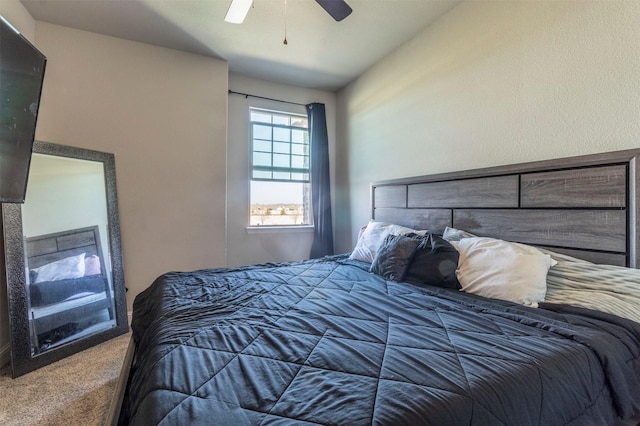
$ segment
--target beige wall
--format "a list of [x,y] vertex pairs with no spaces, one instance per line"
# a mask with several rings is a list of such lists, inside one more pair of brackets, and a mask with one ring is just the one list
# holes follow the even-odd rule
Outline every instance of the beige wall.
[[19,0],[2,0],[0,3],[0,14],[7,20],[26,38],[33,43],[35,36],[35,21],[24,7]]
[[118,195],[127,297],[130,306],[137,294],[148,286],[157,275],[170,270],[188,270],[212,266],[224,266],[225,164],[227,89],[227,64],[223,61],[39,22],[36,26],[36,45],[48,57],[48,61],[36,136],[39,140],[115,153]]
[[352,247],[357,229],[370,218],[370,186],[371,181],[632,148],[640,146],[640,45],[640,1],[560,1],[548,2],[468,1],[459,5],[411,41],[372,68],[338,95],[338,125],[337,180],[349,191],[338,193],[337,244],[339,250],[346,251]]
[[[332,93],[289,86],[249,78],[231,73],[229,77],[229,88],[234,91],[244,93],[302,104],[295,105],[229,94],[228,143],[227,154],[227,264],[231,266],[258,263],[308,259],[312,240],[312,230],[280,231],[272,231],[264,229],[251,233],[247,232],[249,204],[249,157],[248,110],[250,106],[306,114],[305,104],[315,102],[324,103],[327,119],[327,128],[329,139],[331,164],[334,165],[335,151],[335,103],[336,95]],[[332,186],[335,181],[335,170],[332,166]]]

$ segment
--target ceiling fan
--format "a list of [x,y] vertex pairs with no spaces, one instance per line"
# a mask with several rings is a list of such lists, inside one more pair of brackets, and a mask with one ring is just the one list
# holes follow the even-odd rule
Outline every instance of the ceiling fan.
[[[352,13],[352,8],[343,0],[315,0],[323,9],[337,21],[341,21]],[[232,0],[231,4],[225,17],[226,22],[239,24],[243,22],[254,0]]]

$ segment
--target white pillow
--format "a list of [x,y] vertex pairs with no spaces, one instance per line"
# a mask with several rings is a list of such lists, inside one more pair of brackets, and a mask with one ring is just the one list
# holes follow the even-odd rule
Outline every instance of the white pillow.
[[548,269],[556,263],[550,256],[533,247],[491,238],[481,237],[469,237],[450,243],[460,251],[459,265],[456,273],[463,291],[490,298],[505,300],[534,307],[538,307],[538,302],[544,301],[546,292],[546,280]]
[[47,264],[33,270],[38,273],[35,280],[35,283],[60,280],[65,279],[80,278],[85,275],[85,253],[65,258],[61,260]]
[[358,240],[356,245],[350,256],[351,259],[372,263],[376,255],[378,249],[384,240],[388,235],[401,235],[411,233],[415,233],[419,235],[425,235],[427,231],[417,231],[413,229],[394,224],[382,222],[377,222],[372,220],[368,224]]

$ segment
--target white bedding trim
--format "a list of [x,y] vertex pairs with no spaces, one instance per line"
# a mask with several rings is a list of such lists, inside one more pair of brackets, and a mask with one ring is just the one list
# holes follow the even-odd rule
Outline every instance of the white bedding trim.
[[32,307],[33,318],[36,319],[42,318],[47,316],[65,311],[91,303],[106,299],[106,295],[105,291],[100,293],[94,293],[87,295],[87,296],[69,300],[60,303],[39,307]]

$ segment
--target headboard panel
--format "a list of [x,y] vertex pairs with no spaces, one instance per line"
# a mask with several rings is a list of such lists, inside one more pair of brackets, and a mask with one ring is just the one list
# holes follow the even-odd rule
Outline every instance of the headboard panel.
[[488,236],[540,246],[598,263],[605,263],[635,267],[640,266],[637,220],[640,216],[638,209],[638,173],[639,149],[496,167],[379,182],[372,185],[372,216],[375,220],[395,223],[414,228],[442,232],[446,226],[462,229],[481,236]]
[[89,227],[70,230],[32,237],[26,238],[26,248],[25,253],[27,257],[27,263],[30,269],[36,268],[46,264],[66,258],[84,253],[88,256],[95,255],[99,257],[103,276],[105,276],[104,265],[104,260],[101,248],[98,225]]

